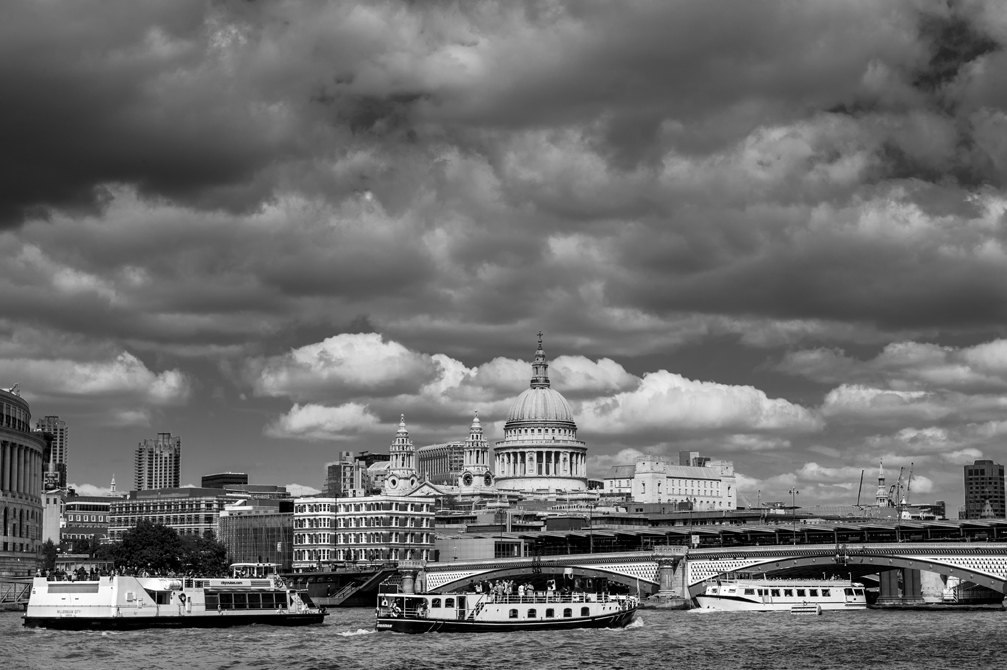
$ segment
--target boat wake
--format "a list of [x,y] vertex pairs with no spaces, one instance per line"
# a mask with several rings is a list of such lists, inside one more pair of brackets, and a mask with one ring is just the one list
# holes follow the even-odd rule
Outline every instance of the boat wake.
[[346,637],[371,634],[378,632],[373,629],[358,629],[354,631],[345,631],[337,633],[340,636]]
[[645,623],[643,619],[637,616],[632,622],[628,624],[625,628],[630,629],[644,627]]

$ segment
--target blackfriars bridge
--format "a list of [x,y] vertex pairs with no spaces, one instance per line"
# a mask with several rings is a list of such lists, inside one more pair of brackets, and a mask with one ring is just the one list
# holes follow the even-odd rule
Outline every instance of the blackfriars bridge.
[[[706,582],[740,572],[764,574],[769,577],[839,577],[856,579],[878,573],[882,598],[903,598],[907,601],[919,600],[920,571],[928,571],[961,579],[1007,594],[1007,542],[901,542],[821,545],[759,546],[716,548],[677,546],[655,546],[645,551],[598,554],[575,554],[430,563],[420,566],[428,590],[441,592],[462,589],[475,583],[501,579],[526,579],[531,573],[558,577],[603,578],[646,596],[657,594],[688,599],[704,591]],[[903,584],[901,597],[896,583],[901,575]]]

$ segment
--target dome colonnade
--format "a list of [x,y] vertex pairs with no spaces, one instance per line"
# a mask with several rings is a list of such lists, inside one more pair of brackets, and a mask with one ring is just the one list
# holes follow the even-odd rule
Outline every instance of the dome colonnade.
[[34,572],[37,553],[40,547],[42,510],[41,492],[45,466],[43,459],[44,443],[41,434],[31,431],[31,418],[28,403],[13,390],[0,390],[0,525],[0,575],[19,576]]
[[577,429],[570,406],[564,397],[551,386],[540,332],[538,346],[532,366],[531,386],[519,396],[510,410],[504,429],[504,440],[496,442],[494,450],[494,468],[498,488],[528,492],[543,491],[582,491],[587,490],[586,443],[577,439]]

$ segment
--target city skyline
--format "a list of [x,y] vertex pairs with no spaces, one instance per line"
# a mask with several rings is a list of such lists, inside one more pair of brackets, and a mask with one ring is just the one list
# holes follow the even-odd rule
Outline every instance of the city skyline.
[[552,384],[570,403],[593,479],[638,457],[690,450],[735,463],[739,491],[749,498],[831,504],[856,502],[861,470],[867,483],[883,457],[889,482],[914,463],[913,500],[963,505],[962,467],[980,459],[1004,463],[1007,397],[1007,196],[1007,99],[999,92],[1007,61],[1007,14],[1000,3],[866,3],[673,4],[355,4],[155,3],[120,11],[104,3],[9,3],[0,26],[0,81],[12,101],[0,111],[5,187],[0,205],[0,387],[19,385],[35,419],[57,414],[73,432],[68,482],[84,490],[130,481],[136,444],[164,431],[183,438],[180,483],[196,485],[204,473],[246,471],[250,482],[325,489],[324,465],[344,451],[387,451],[402,413],[416,448],[463,439],[476,409],[491,443],[502,439],[507,407],[527,386],[538,331],[542,331]]

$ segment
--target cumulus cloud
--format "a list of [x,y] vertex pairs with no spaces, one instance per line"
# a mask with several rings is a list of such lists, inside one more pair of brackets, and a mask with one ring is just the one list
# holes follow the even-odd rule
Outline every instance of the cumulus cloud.
[[[33,396],[35,406],[78,412],[78,436],[105,453],[146,422],[250,425],[234,447],[263,463],[276,440],[364,438],[405,411],[430,440],[456,434],[475,408],[497,422],[526,383],[533,332],[546,331],[554,383],[568,396],[599,457],[626,449],[675,451],[678,447],[735,453],[762,482],[811,458],[828,468],[852,467],[876,447],[868,438],[936,427],[950,432],[997,421],[1006,387],[1004,342],[988,340],[1007,319],[1007,253],[1002,232],[1007,174],[1006,25],[996,2],[746,3],[729,13],[701,3],[640,2],[629,6],[401,3],[165,3],[123,13],[86,0],[67,7],[13,1],[0,28],[0,84],[12,102],[0,110],[1,172],[10,176],[0,197],[0,376],[47,390],[69,379],[71,392]],[[979,432],[948,453],[992,452]],[[85,392],[116,409],[82,407]],[[276,439],[250,445],[264,428]],[[195,397],[199,413],[180,410]]]
[[63,359],[0,359],[0,373],[6,378],[18,379],[27,393],[51,396],[70,396],[142,399],[152,405],[171,405],[183,403],[188,399],[191,389],[191,383],[187,376],[176,368],[158,373],[151,371],[139,358],[128,352],[124,351],[113,357],[95,361],[78,361]]
[[368,406],[355,403],[348,403],[335,407],[331,407],[315,404],[295,405],[285,414],[266,426],[264,431],[267,436],[278,438],[292,438],[311,441],[348,439],[361,433],[390,433],[394,432],[390,426],[381,424],[378,418],[369,410]]
[[257,394],[272,396],[284,396],[299,399],[333,395],[339,393],[366,393],[392,387],[399,389],[416,389],[432,378],[436,371],[433,360],[429,357],[412,352],[396,342],[385,342],[378,333],[336,335],[317,344],[307,345],[266,361],[252,386]]
[[812,432],[821,429],[822,422],[813,412],[782,399],[771,399],[764,392],[750,386],[735,386],[691,380],[670,372],[662,370],[644,375],[637,389],[583,402],[581,423],[585,430],[603,434],[616,434],[628,431],[677,431],[714,430],[727,433],[757,431]]

